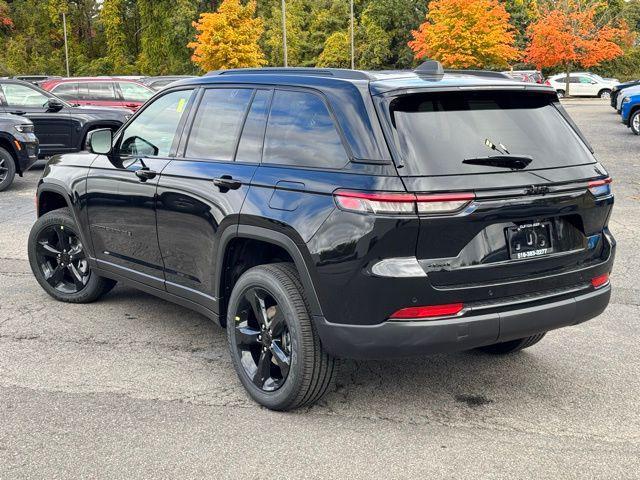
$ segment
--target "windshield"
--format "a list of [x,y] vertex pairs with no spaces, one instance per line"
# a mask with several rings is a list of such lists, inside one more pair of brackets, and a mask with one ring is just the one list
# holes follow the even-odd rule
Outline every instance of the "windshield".
[[510,171],[510,167],[499,167],[478,162],[462,162],[466,160],[505,155],[530,157],[531,161],[524,169],[531,170],[594,163],[595,159],[586,146],[552,103],[555,98],[545,93],[502,91],[457,91],[453,92],[423,93],[400,96],[390,102],[390,111],[395,140],[402,157],[403,168],[399,171],[405,176],[466,174]]

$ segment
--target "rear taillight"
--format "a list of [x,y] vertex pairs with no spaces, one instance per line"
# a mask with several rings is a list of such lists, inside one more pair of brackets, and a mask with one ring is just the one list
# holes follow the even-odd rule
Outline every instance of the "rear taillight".
[[610,274],[606,273],[592,278],[591,283],[593,287],[597,289],[606,285],[609,283],[609,275]]
[[338,191],[333,194],[337,205],[342,210],[362,213],[385,214],[439,214],[454,213],[460,210],[470,203],[476,196],[472,193],[428,194],[395,193],[344,191]]
[[590,181],[588,184],[588,189],[595,197],[606,196],[611,194],[611,186],[612,178],[607,178],[602,180]]
[[462,303],[455,303],[453,304],[448,304],[428,306],[409,307],[398,310],[389,317],[392,319],[402,319],[400,320],[415,319],[428,318],[444,316],[450,316],[459,314],[463,310],[464,306]]

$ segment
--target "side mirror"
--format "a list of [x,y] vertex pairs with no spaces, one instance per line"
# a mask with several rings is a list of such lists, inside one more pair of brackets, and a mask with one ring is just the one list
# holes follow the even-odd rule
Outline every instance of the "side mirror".
[[89,149],[92,153],[104,155],[108,155],[112,151],[113,134],[111,130],[107,128],[90,131],[88,135],[87,142]]
[[48,112],[57,112],[64,108],[64,104],[59,100],[55,98],[50,98],[47,102],[46,106]]

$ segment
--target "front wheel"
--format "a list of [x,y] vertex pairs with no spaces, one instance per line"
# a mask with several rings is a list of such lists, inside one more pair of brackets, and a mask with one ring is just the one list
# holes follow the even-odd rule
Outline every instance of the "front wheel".
[[0,191],[7,189],[11,185],[14,180],[16,172],[16,166],[12,155],[8,151],[3,148],[0,148]]
[[527,337],[510,341],[499,343],[481,347],[477,350],[492,354],[503,355],[517,352],[532,346],[540,341],[546,334],[546,332]]
[[88,260],[74,220],[69,209],[65,208],[49,212],[43,215],[36,221],[31,230],[28,242],[28,253],[30,265],[36,279],[43,289],[56,300],[73,303],[86,303],[94,301],[112,289],[117,283],[113,280],[101,277],[94,273],[89,266]]
[[632,131],[635,135],[640,135],[640,110],[636,110],[632,115],[630,119],[630,123],[629,124]]
[[315,403],[327,392],[336,375],[335,360],[324,351],[312,321],[297,272],[291,263],[279,263],[254,267],[245,272],[236,283],[229,300],[227,320],[228,343],[234,367],[245,389],[256,402],[272,410],[290,410]]

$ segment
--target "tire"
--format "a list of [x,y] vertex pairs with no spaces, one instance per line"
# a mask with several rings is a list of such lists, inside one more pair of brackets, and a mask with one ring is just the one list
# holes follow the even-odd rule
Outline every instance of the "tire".
[[564,98],[565,95],[565,91],[563,90],[557,90],[557,94],[558,98]]
[[632,114],[629,121],[629,125],[632,132],[636,135],[640,135],[640,109],[639,109],[632,113]]
[[[294,409],[315,403],[326,393],[333,384],[337,371],[335,359],[324,351],[312,320],[297,271],[291,263],[277,263],[252,267],[240,277],[234,287],[229,301],[227,320],[227,337],[234,368],[247,392],[256,402],[272,410],[283,411]],[[288,358],[288,363],[278,360],[276,352],[285,354],[279,358]],[[267,374],[260,376],[261,366],[266,367]],[[281,365],[287,365],[286,374]]]
[[[107,293],[116,285],[116,281],[99,276],[91,271],[81,243],[79,239],[78,229],[69,209],[63,208],[46,213],[37,220],[31,230],[28,241],[28,253],[30,265],[36,279],[42,288],[52,297],[59,301],[74,303],[91,303]],[[66,235],[68,237],[66,242],[59,240]]]
[[546,334],[545,332],[528,337],[481,347],[477,350],[492,354],[501,355],[515,353],[532,346],[540,341]]
[[607,89],[603,89],[598,93],[598,97],[602,99],[610,99],[611,95],[611,90]]
[[14,180],[16,172],[16,166],[15,161],[12,155],[4,148],[0,148],[0,191],[7,189],[11,185]]

